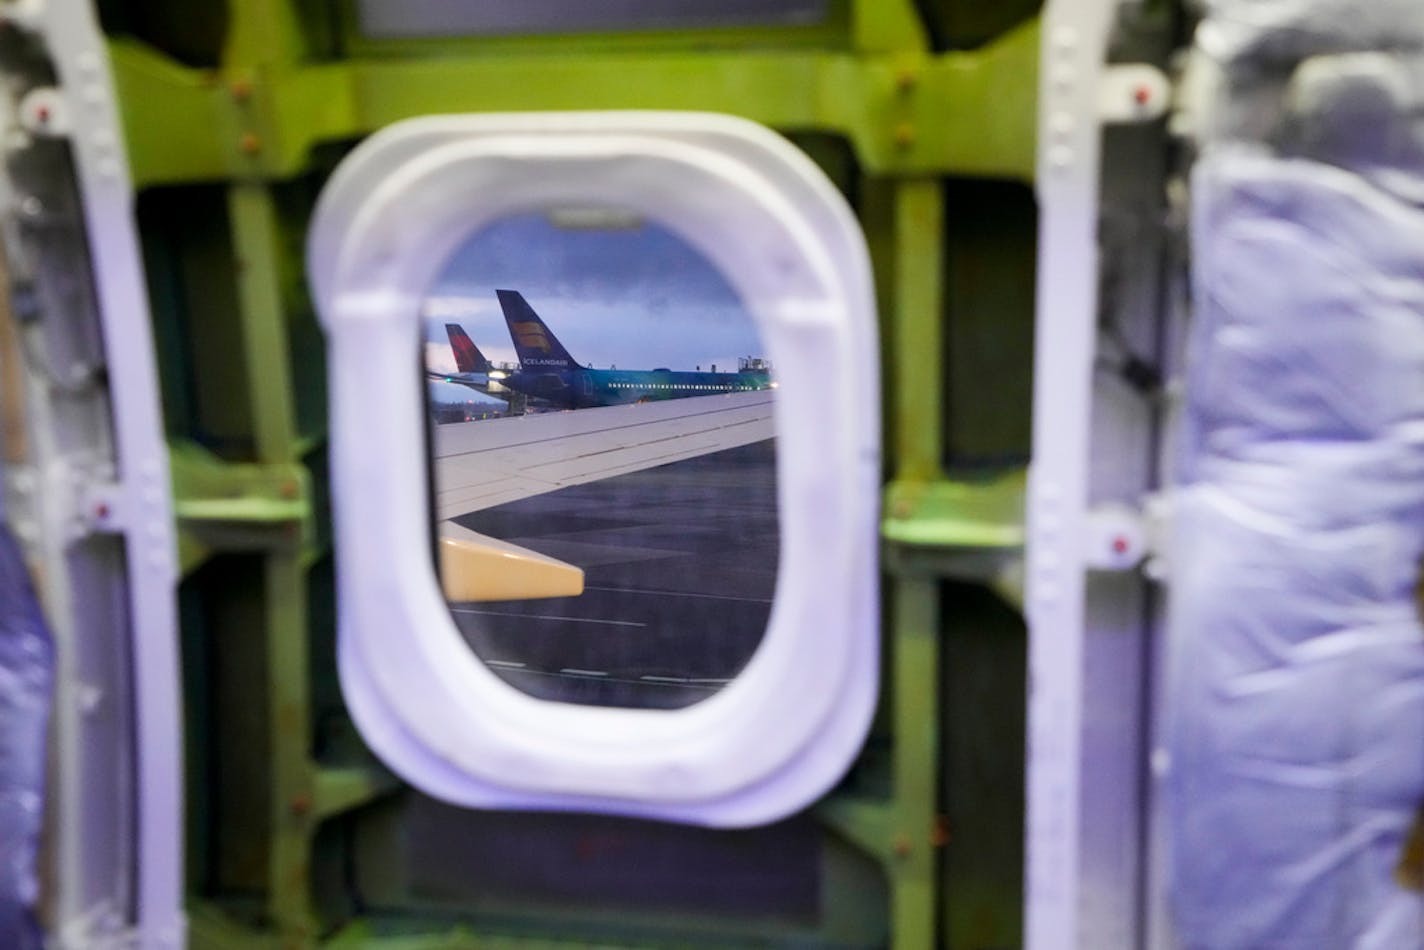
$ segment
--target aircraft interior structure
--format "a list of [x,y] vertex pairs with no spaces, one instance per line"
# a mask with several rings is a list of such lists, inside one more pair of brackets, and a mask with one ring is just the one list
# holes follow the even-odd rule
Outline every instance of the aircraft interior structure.
[[0,0],[0,279],[0,947],[22,950],[463,950],[467,948],[889,948],[893,950],[1403,950],[1424,940],[1424,5],[1416,0],[525,0]]

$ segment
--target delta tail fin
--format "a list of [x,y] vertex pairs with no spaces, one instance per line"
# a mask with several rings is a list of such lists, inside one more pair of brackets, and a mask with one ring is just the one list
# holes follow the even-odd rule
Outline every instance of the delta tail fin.
[[458,371],[463,374],[488,373],[492,367],[460,325],[447,322],[445,326]]
[[522,367],[529,369],[544,367],[555,369],[577,369],[579,365],[564,348],[553,333],[533,310],[519,292],[510,290],[496,290],[497,295],[517,354]]

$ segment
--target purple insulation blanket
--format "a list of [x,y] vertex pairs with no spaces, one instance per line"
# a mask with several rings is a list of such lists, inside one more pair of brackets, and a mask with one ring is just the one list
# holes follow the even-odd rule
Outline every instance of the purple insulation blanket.
[[49,715],[53,670],[52,640],[44,624],[20,550],[6,528],[0,523],[0,947],[27,950],[42,945],[32,910],[37,896],[36,856],[44,801],[46,731]]
[[1393,879],[1408,827],[1424,797],[1424,638],[1415,591],[1424,549],[1424,212],[1338,167],[1222,145],[1197,164],[1193,182],[1194,313],[1187,385],[1186,440],[1174,546],[1167,736],[1172,755],[1168,788],[1173,902],[1180,946],[1216,950],[1292,948],[1375,950],[1424,946],[1424,903]]

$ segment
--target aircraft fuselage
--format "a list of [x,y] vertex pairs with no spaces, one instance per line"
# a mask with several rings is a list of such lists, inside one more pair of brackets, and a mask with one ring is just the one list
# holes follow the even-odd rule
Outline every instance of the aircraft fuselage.
[[578,409],[767,389],[772,387],[770,374],[763,370],[747,370],[729,373],[658,370],[601,370],[584,367],[551,366],[544,368],[525,362],[519,370],[499,381],[507,388],[544,401],[559,408]]

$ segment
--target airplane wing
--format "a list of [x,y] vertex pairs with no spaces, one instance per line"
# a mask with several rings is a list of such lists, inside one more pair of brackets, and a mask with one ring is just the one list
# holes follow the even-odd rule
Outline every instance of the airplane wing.
[[772,389],[571,411],[546,413],[436,426],[433,434],[436,475],[435,515],[441,520],[441,577],[447,599],[458,601],[524,599],[534,597],[576,596],[583,591],[583,571],[573,565],[473,532],[448,520],[456,516],[555,490],[760,441],[774,436]]
[[775,390],[760,390],[573,411],[544,413],[435,427],[436,516],[442,520],[534,495],[760,441],[774,436],[772,413]]

